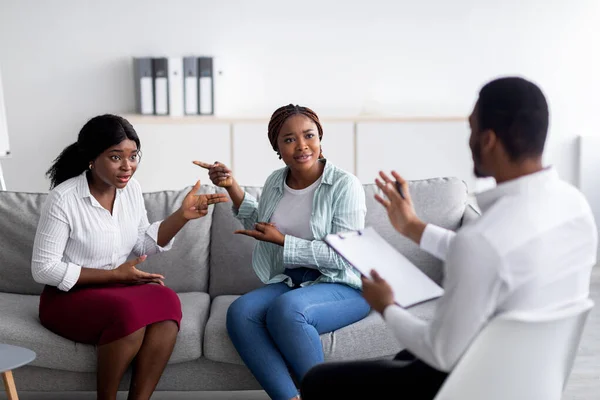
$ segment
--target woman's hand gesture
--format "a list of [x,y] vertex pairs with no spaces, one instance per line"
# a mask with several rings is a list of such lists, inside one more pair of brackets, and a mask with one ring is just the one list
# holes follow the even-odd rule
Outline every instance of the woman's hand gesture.
[[260,222],[255,225],[255,230],[238,230],[233,233],[237,234],[241,234],[252,237],[259,240],[276,244],[284,247],[285,240],[285,236],[276,228],[274,224],[268,223]]
[[232,171],[228,167],[221,163],[217,162],[210,164],[200,161],[193,161],[194,164],[206,169],[209,171],[209,177],[214,185],[225,188],[230,188],[233,184],[233,180]]
[[115,279],[114,280],[118,283],[132,284],[155,283],[164,286],[164,276],[157,274],[147,273],[136,268],[137,265],[145,261],[147,256],[143,255],[135,259],[125,262],[115,269],[113,271]]
[[191,190],[184,199],[181,206],[181,210],[183,217],[187,220],[196,219],[207,215],[209,205],[228,201],[228,197],[225,193],[209,194],[196,194],[202,184],[198,180],[196,184]]

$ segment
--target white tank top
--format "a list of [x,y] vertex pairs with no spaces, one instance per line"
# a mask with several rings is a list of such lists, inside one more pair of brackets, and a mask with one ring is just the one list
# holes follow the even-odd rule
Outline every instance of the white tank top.
[[284,181],[284,191],[283,196],[273,214],[271,218],[270,222],[275,224],[279,231],[284,234],[307,240],[314,240],[310,225],[310,221],[313,209],[313,202],[314,194],[322,179],[322,175],[318,180],[306,188],[297,190],[290,188]]

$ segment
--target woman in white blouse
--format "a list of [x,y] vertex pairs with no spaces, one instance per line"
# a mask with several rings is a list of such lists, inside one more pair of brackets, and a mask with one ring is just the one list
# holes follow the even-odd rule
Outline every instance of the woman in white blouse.
[[[188,221],[206,215],[209,204],[227,201],[225,194],[195,195],[200,186],[199,180],[184,199],[180,208],[163,221],[149,224],[140,186],[133,178],[140,159],[140,141],[132,125],[122,117],[103,114],[88,121],[80,131],[77,142],[64,149],[48,172],[52,189],[43,207],[35,239],[32,260],[32,273],[35,281],[46,285],[40,300],[40,320],[45,327],[59,335],[77,342],[97,345],[97,399],[115,399],[121,378],[130,363],[133,369],[128,399],[149,399],[173,350],[181,319],[181,306],[178,296],[163,284],[164,276],[141,271],[135,267],[148,256],[171,248],[173,238]],[[138,258],[126,262],[131,252]]]

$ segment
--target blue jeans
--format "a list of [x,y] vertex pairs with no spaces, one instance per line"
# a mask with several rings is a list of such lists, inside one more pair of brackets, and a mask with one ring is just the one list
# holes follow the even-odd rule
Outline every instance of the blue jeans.
[[288,366],[299,383],[312,367],[325,360],[319,335],[336,330],[360,320],[368,315],[370,308],[362,296],[360,291],[343,284],[331,283],[320,283],[305,287],[299,287],[300,283],[314,280],[321,274],[316,270],[305,268],[287,269],[285,274],[292,278],[295,288],[291,288],[284,283],[271,284],[248,293],[237,299],[230,307],[227,314],[227,329],[233,343],[241,357],[268,395],[275,400],[287,400],[298,395],[298,391],[288,371]]

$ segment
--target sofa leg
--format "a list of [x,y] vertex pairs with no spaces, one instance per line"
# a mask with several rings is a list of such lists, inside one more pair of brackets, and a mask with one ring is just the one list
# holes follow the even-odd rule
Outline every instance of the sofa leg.
[[8,396],[8,400],[18,400],[18,397],[12,371],[8,370],[10,371],[3,372],[2,375],[3,380],[5,389]]

